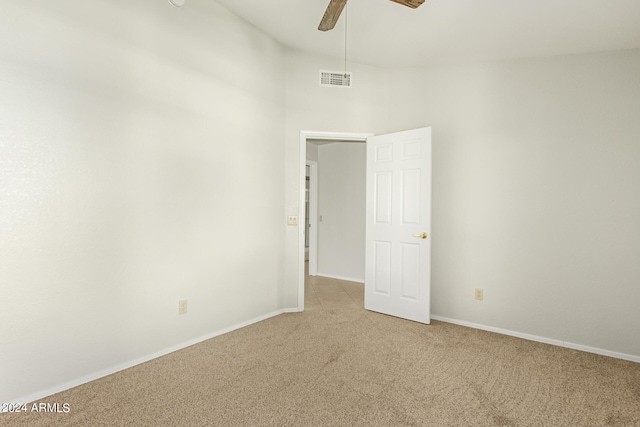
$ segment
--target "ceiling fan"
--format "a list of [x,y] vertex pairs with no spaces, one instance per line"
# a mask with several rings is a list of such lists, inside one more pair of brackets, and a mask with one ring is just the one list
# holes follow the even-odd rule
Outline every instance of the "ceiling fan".
[[[348,0],[331,0],[326,10],[322,20],[318,28],[321,31],[327,31],[334,28],[339,17]],[[396,3],[404,5],[414,9],[423,4],[425,0],[390,0]]]

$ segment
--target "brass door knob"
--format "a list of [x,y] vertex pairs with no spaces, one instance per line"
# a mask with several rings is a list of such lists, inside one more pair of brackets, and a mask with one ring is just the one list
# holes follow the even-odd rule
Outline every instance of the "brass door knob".
[[426,239],[428,236],[426,232],[423,232],[419,234],[413,234],[414,237],[418,237],[424,239]]

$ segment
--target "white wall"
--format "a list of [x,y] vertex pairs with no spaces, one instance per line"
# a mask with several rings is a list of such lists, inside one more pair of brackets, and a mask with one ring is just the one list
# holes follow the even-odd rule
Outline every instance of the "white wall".
[[319,198],[319,214],[322,218],[318,228],[318,275],[355,281],[364,282],[365,266],[366,165],[366,143],[336,143],[318,146]]
[[[640,298],[640,191],[640,50],[620,52],[392,71],[389,120],[394,131],[428,125],[433,127],[433,146],[432,313],[438,315],[640,357],[638,302]],[[473,300],[475,287],[484,288],[484,303]]]
[[308,160],[317,162],[318,160],[318,145],[308,142],[306,144],[306,159]]
[[[32,0],[4,3],[0,19],[0,290],[1,296],[0,327],[0,401],[7,402],[40,393],[216,331],[274,312],[281,307],[279,291],[283,276],[284,194],[284,50],[280,45],[209,0],[191,0],[179,10],[162,1],[66,1]],[[188,315],[177,316],[178,300],[188,299]],[[247,239],[247,230],[260,230],[261,239]]]

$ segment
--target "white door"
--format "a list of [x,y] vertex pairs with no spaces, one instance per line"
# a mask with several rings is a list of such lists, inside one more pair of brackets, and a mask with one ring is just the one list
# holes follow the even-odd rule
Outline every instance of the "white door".
[[431,200],[431,127],[367,138],[367,166],[365,308],[371,310],[423,323],[430,323],[430,246]]

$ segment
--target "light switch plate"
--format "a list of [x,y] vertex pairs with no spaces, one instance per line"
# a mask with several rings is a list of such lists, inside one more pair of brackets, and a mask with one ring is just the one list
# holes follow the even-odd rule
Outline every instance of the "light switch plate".
[[291,226],[297,226],[298,224],[298,217],[295,215],[289,215],[287,218],[287,224]]

